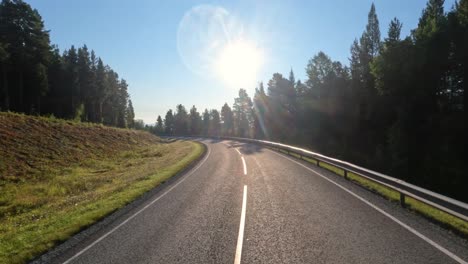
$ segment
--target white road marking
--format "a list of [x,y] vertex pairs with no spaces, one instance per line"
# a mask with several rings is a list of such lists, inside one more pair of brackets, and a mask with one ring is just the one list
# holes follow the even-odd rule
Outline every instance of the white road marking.
[[242,204],[241,218],[240,220],[239,233],[237,243],[236,252],[235,257],[234,264],[239,264],[241,263],[241,259],[243,240],[244,234],[245,220],[246,212],[247,192],[247,185],[244,185],[243,199]]
[[65,264],[69,263],[73,260],[78,257],[85,252],[101,241],[107,237],[115,231],[127,223],[149,207],[159,200],[172,190],[175,188],[189,177],[203,165],[206,161],[210,155],[211,151],[209,147],[207,148],[208,152],[202,162],[193,169],[186,176],[181,179],[174,185],[162,194],[148,204],[121,223],[102,236],[86,247],[64,262],[62,263]]
[[375,205],[366,200],[360,196],[354,193],[350,190],[330,179],[316,171],[290,158],[270,150],[268,150],[275,154],[291,161],[307,169],[308,170],[313,172],[319,176],[340,188],[366,204],[371,207],[398,224],[420,238],[425,241],[451,258],[457,262],[463,264],[468,264],[468,263],[445,248],[417,231],[396,218]]
[[235,149],[239,154],[240,155],[242,156],[242,154],[236,147]]
[[243,156],[241,157],[243,165],[244,175],[247,175],[247,169],[245,160]]

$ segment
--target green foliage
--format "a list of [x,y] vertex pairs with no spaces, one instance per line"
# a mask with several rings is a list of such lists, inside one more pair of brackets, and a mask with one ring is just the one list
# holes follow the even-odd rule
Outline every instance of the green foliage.
[[222,130],[222,134],[226,136],[231,136],[233,135],[234,123],[234,117],[233,113],[231,109],[227,103],[225,103],[222,107],[221,112]]
[[89,51],[86,45],[77,49],[73,45],[61,55],[56,46],[50,44],[49,33],[44,27],[44,23],[39,13],[28,4],[23,1],[3,0],[0,5],[0,27],[2,31],[0,38],[1,87],[0,92],[0,109],[31,114],[53,114],[58,117],[71,119],[78,118],[83,121],[93,122],[122,127],[133,126],[133,110],[128,103],[129,97],[125,80],[119,79],[117,74],[108,66],[104,66],[102,60],[96,57],[94,51]]
[[[162,144],[160,139],[146,132],[114,128],[88,123],[75,123],[67,120],[38,117],[9,113],[0,113],[0,124],[5,136],[0,137],[0,152],[2,156],[0,167],[1,190],[0,195],[0,257],[0,263],[24,263],[39,255],[105,216],[124,206],[142,194],[167,180],[189,164],[203,153],[203,146],[197,143],[182,141]],[[22,161],[27,160],[29,165]]]
[[85,109],[84,104],[80,104],[76,109],[74,120],[75,121],[77,122],[84,121],[84,117]]
[[126,110],[126,120],[127,126],[131,128],[136,127],[135,122],[137,122],[133,119],[135,119],[135,115],[133,105],[131,100],[128,100],[128,108]]
[[158,116],[155,129],[155,133],[158,135],[162,135],[164,132],[164,124],[162,119],[160,115],[158,115]]
[[219,111],[215,109],[212,109],[210,112],[210,117],[209,132],[208,134],[212,136],[219,136],[221,132],[221,121]]
[[248,95],[245,89],[239,89],[239,97],[235,98],[233,107],[234,125],[235,133],[242,137],[250,137],[250,128],[253,121],[253,117],[252,108],[253,104],[251,99]]
[[167,111],[164,121],[165,133],[167,135],[173,135],[174,131],[174,116],[172,111],[171,109]]
[[[465,109],[468,99],[465,89],[468,82],[468,6],[468,0],[462,0],[448,13],[443,12],[443,0],[429,0],[422,14],[417,28],[411,31],[411,36],[401,37],[402,23],[396,18],[390,22],[387,35],[382,41],[375,7],[372,3],[368,16],[368,20],[363,34],[352,43],[349,68],[333,60],[323,52],[319,52],[310,59],[306,67],[307,80],[303,83],[296,80],[292,69],[287,79],[281,73],[275,73],[264,88],[262,83],[256,88],[253,100],[241,88],[232,109],[226,103],[221,110],[221,135],[261,138],[302,146],[327,155],[342,159],[391,175],[432,190],[468,202],[468,194],[465,189],[468,185],[467,170],[466,155],[468,114]],[[202,135],[213,134],[209,129],[212,117],[207,109],[204,114]]]
[[177,135],[181,135],[183,136],[188,134],[189,124],[189,117],[186,108],[181,104],[180,104],[176,106],[176,111],[174,117],[174,134]]

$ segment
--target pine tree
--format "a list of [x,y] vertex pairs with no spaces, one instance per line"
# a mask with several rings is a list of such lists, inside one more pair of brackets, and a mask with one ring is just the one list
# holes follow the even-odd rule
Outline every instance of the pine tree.
[[165,132],[166,135],[173,135],[174,133],[174,119],[173,112],[171,109],[167,111],[164,122]]
[[209,135],[210,129],[210,114],[208,110],[209,109],[205,109],[203,113],[202,122],[203,125],[202,129],[203,135]]
[[107,75],[105,67],[100,57],[97,61],[96,72],[95,76],[96,82],[95,87],[96,89],[94,101],[96,110],[96,122],[103,123],[103,108],[105,101],[109,98],[110,94],[110,89]]
[[4,99],[0,101],[0,110],[10,109],[10,100],[8,82],[7,74],[8,72],[8,66],[9,54],[7,50],[7,44],[5,43],[0,42],[0,53],[1,77],[2,81],[0,84],[2,88],[1,88],[0,92],[1,98],[3,98]]
[[371,59],[377,56],[379,53],[381,46],[381,37],[380,33],[379,22],[376,12],[374,3],[372,3],[371,8],[368,15],[368,22],[366,26],[366,30],[363,35],[364,39],[365,39],[364,43],[367,45],[366,48],[371,58]]
[[74,118],[79,105],[78,90],[79,90],[78,81],[79,83],[78,70],[78,56],[75,48],[73,44],[69,50],[65,50],[63,55],[65,76],[64,77],[64,81],[65,79],[64,85],[66,90],[66,94],[69,102],[68,107],[69,108],[67,112],[70,113],[69,118]]
[[39,13],[28,4],[20,0],[12,1],[3,0],[0,5],[0,27],[2,31],[0,35],[0,42],[4,51],[4,58],[2,79],[5,78],[2,83],[5,96],[3,105],[8,105],[9,109],[16,111],[29,113],[40,112],[40,104],[41,97],[47,93],[48,87],[47,68],[49,64],[51,47],[48,32],[44,28],[44,23]]
[[197,109],[194,104],[190,110],[189,119],[190,119],[189,126],[189,134],[192,135],[199,135],[201,132],[202,120],[200,114],[197,110]]
[[[266,130],[268,126],[266,119],[267,119],[268,109],[268,98],[265,92],[264,87],[261,81],[258,88],[256,88],[254,97],[253,102],[253,137],[258,139],[262,139],[266,137],[268,138],[269,133]],[[294,76],[290,77],[290,82],[294,80]]]
[[234,120],[234,127],[236,135],[242,137],[246,137],[250,135],[250,131],[251,125],[253,121],[253,115],[252,108],[253,104],[245,89],[239,89],[239,97],[235,98],[235,101],[233,106]]
[[402,23],[395,17],[390,23],[388,32],[388,36],[385,40],[386,43],[394,43],[400,41],[400,35],[402,27]]
[[164,126],[163,121],[160,115],[159,114],[157,119],[156,126],[156,134],[159,135],[163,134],[164,132]]
[[221,111],[222,130],[222,134],[226,136],[231,136],[233,132],[234,124],[234,118],[233,113],[231,109],[227,103],[225,103],[222,108]]
[[294,73],[292,67],[289,74],[289,79],[288,79],[291,84],[292,85],[294,86],[296,82],[295,79]]
[[177,135],[184,135],[184,136],[188,134],[188,123],[189,121],[188,114],[185,107],[181,104],[180,104],[176,106],[176,112],[174,116],[174,133]]
[[218,111],[219,110],[213,109],[210,112],[210,123],[209,128],[210,126],[210,133],[208,133],[212,136],[219,136],[221,131],[221,124],[220,115]]
[[[128,87],[126,80],[122,79],[117,83],[117,92],[118,90],[116,101],[115,107],[116,107],[117,122],[117,126],[123,128],[127,127],[127,120],[131,120],[132,121],[132,125],[134,125],[133,119],[134,115],[132,112],[133,117],[127,117],[128,111],[128,104],[129,100]],[[133,105],[132,107],[132,111],[133,113]]]
[[128,100],[128,105],[126,119],[127,126],[130,128],[134,128],[135,126],[135,115],[133,105],[131,100]]

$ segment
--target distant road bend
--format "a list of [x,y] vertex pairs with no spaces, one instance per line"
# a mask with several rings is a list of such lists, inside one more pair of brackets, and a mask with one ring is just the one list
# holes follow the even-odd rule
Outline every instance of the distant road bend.
[[414,214],[320,168],[259,146],[232,141],[197,139],[208,146],[207,154],[195,167],[171,183],[163,185],[155,195],[74,246],[47,260],[51,263],[266,263],[468,263],[468,245],[466,241]]

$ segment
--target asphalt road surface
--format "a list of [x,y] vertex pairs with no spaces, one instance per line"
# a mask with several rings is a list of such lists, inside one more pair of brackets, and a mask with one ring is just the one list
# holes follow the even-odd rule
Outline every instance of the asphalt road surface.
[[423,218],[408,211],[356,185],[313,165],[258,146],[231,141],[201,140],[207,147],[207,154],[195,167],[172,182],[160,186],[158,191],[143,202],[92,234],[80,239],[79,243],[51,257],[41,258],[35,262],[61,263],[282,263],[466,263],[468,259],[468,246],[467,242]]

